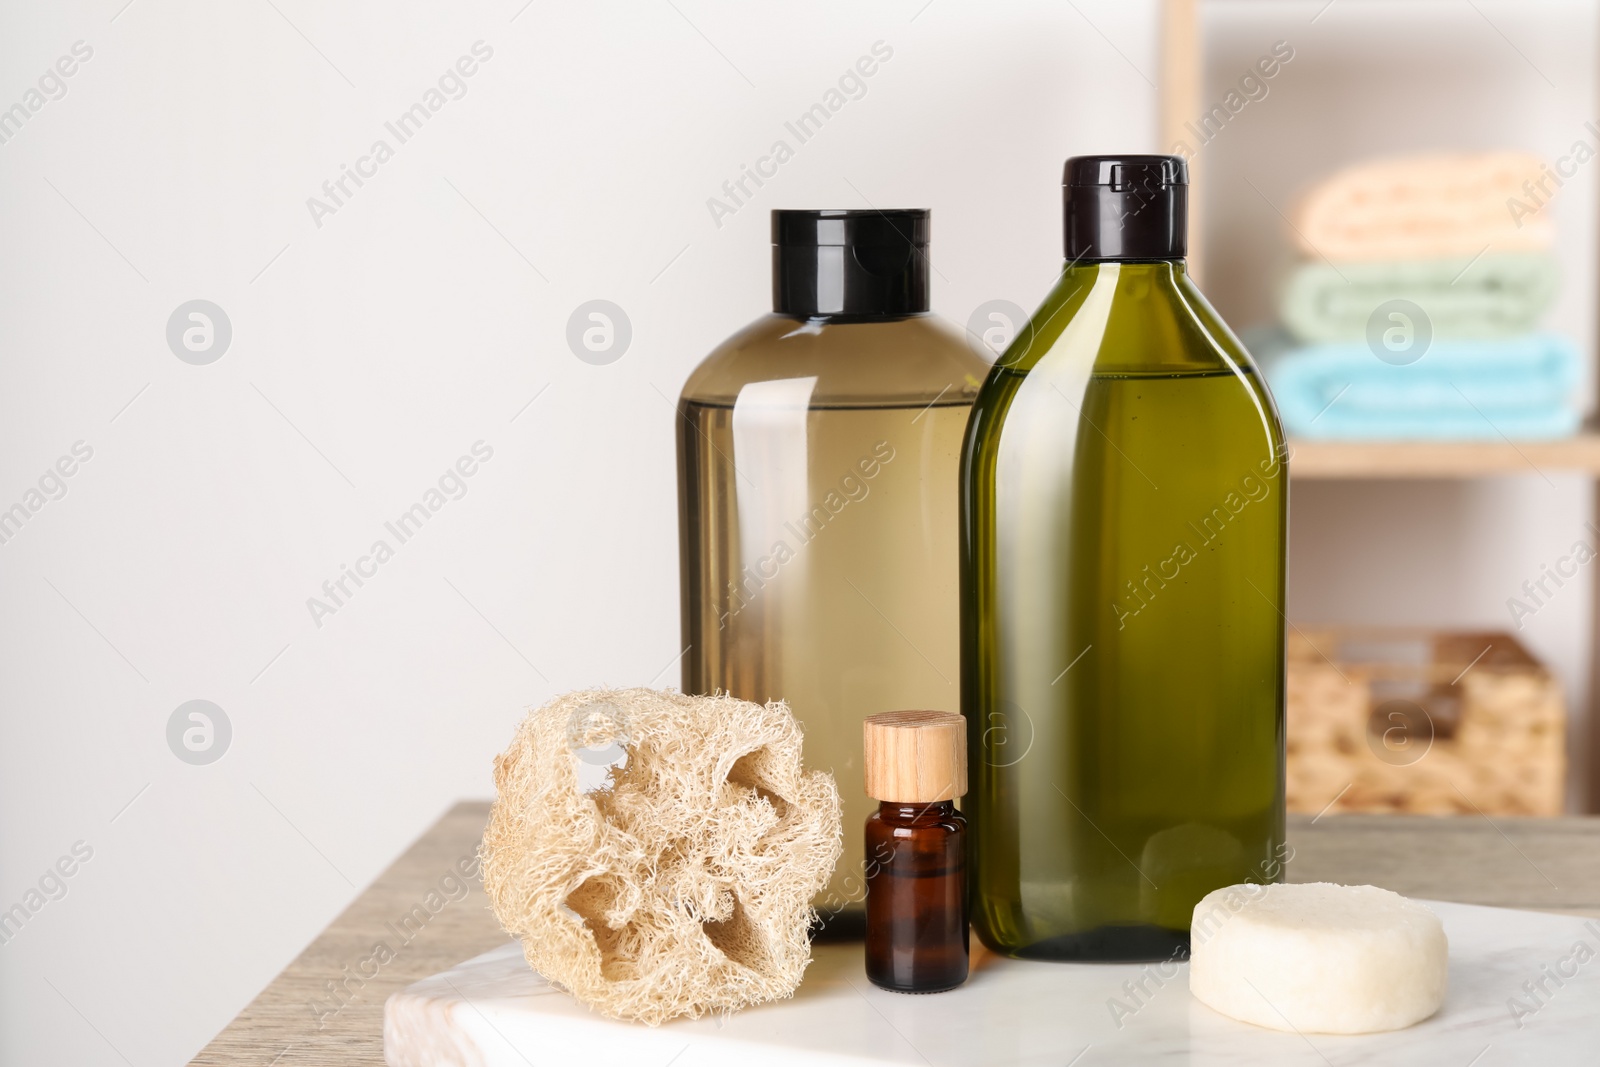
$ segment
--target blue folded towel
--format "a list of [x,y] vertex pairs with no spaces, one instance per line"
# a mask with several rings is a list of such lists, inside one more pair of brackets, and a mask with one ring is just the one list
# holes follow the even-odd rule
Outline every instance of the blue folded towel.
[[1418,362],[1394,366],[1378,359],[1365,343],[1329,343],[1290,351],[1269,364],[1266,374],[1287,431],[1303,438],[1384,439],[1546,439],[1571,435],[1581,420],[1570,399],[1580,373],[1580,357],[1571,340],[1555,335],[1530,335],[1500,340],[1435,340]]

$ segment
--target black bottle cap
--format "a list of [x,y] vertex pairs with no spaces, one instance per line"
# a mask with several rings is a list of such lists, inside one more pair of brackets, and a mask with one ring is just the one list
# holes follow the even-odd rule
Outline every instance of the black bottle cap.
[[929,264],[927,254],[931,213],[925,209],[858,210],[773,210],[772,215],[773,272],[773,308],[776,313],[801,318],[848,322],[881,321],[927,312],[930,305]]
[[1183,158],[1169,155],[1106,155],[1072,157],[1066,161],[1064,176],[1065,254],[1069,261],[1182,259],[1186,254],[1188,172]]

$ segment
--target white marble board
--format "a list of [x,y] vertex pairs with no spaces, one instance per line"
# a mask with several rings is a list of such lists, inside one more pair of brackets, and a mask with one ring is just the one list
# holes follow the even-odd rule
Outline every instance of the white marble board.
[[[968,984],[942,995],[910,996],[878,990],[865,978],[860,944],[820,946],[795,998],[746,1010],[733,1016],[670,1023],[654,1029],[601,1018],[530,971],[517,944],[508,944],[413,985],[388,999],[385,1016],[385,1056],[390,1067],[785,1067],[789,1065],[902,1064],[947,1067],[1010,1064],[1073,1065],[1169,1063],[1290,1065],[1417,1064],[1487,1067],[1508,1063],[1600,1065],[1600,920],[1430,901],[1442,920],[1450,942],[1450,989],[1444,1009],[1421,1025],[1389,1034],[1344,1036],[1266,1031],[1220,1016],[1189,996],[1186,965],[1167,965],[1164,983],[1156,965],[1016,962],[978,951]],[[1132,996],[1126,983],[1142,983],[1146,991]]]

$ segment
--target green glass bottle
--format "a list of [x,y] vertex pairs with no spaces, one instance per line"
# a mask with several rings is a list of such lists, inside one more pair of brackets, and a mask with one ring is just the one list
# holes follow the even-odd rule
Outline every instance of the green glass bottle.
[[1228,884],[1281,880],[1284,846],[1285,573],[1288,475],[1283,433],[1272,399],[1252,359],[1196,288],[1184,267],[1187,169],[1177,156],[1071,158],[1065,176],[1067,260],[1056,286],[988,375],[970,417],[961,466],[962,707],[968,721],[972,786],[962,808],[970,821],[972,922],[983,943],[1003,954],[1038,959],[1163,959],[1186,955],[1192,908],[1205,893]]

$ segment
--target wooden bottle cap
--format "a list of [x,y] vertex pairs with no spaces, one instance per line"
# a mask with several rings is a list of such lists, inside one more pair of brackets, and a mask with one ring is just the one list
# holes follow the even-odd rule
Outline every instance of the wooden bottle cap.
[[946,712],[910,710],[879,713],[864,720],[864,773],[866,793],[873,799],[893,803],[931,803],[958,798],[967,792],[966,749],[966,721],[962,715]]

